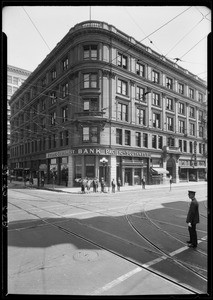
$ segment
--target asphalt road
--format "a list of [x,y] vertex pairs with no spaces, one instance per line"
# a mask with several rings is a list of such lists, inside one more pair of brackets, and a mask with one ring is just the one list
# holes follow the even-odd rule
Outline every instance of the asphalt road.
[[196,250],[187,247],[188,233],[187,225],[185,221],[190,201],[187,196],[188,186],[182,187],[175,187],[170,192],[168,188],[129,191],[112,194],[72,194],[32,189],[8,189],[8,294],[77,295],[124,295],[201,294],[207,294],[207,184],[203,183],[194,187],[200,210],[200,222],[197,227],[199,244]]

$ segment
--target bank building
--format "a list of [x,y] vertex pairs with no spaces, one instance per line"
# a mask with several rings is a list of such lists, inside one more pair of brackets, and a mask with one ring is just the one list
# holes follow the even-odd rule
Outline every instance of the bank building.
[[207,89],[206,82],[165,57],[159,54],[113,26],[100,21],[87,21],[75,25],[37,67],[10,99],[11,113],[11,156],[10,160],[11,172],[15,177],[20,179],[26,176],[31,176],[39,182],[43,177],[46,183],[51,183],[54,179],[58,185],[76,186],[80,178],[103,178],[109,187],[111,180],[120,178],[122,185],[139,185],[144,177],[147,184],[165,184],[171,175],[173,182],[206,180],[207,166]]

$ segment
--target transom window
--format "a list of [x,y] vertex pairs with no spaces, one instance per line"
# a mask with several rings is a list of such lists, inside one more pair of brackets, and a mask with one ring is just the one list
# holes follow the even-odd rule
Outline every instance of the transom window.
[[117,119],[123,121],[127,121],[128,123],[128,105],[120,103],[118,103]]
[[118,83],[117,90],[118,93],[123,95],[127,95],[128,91],[127,86],[127,82],[122,80],[118,79]]
[[117,57],[118,61],[118,66],[123,67],[121,68],[127,69],[127,56],[124,55],[120,53],[118,53],[118,59]]
[[86,61],[86,59],[97,60],[98,58],[98,49],[97,45],[88,45],[83,47],[84,55],[83,57]]
[[145,66],[139,63],[136,63],[136,74],[142,77],[146,76],[145,75]]
[[87,73],[89,74],[84,74],[83,77],[83,87],[86,88],[97,88],[98,86],[98,77],[97,73]]

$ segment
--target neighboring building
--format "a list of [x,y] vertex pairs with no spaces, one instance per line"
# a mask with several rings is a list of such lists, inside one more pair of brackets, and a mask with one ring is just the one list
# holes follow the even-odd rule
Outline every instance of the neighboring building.
[[140,184],[143,176],[148,184],[164,183],[168,180],[166,173],[173,176],[173,182],[184,180],[205,180],[206,168],[207,135],[205,122],[207,95],[206,83],[196,76],[107,23],[96,21],[87,21],[74,26],[29,77],[11,99],[11,165],[16,175],[22,176],[27,173],[40,179],[44,176],[47,183],[55,182],[64,185],[68,179],[68,186],[76,185],[76,179],[85,178],[104,177],[108,185],[112,179],[121,179],[123,185]]
[[7,154],[8,158],[8,165],[9,167],[10,148],[9,149],[10,143],[10,120],[11,112],[10,108],[9,101],[10,100],[12,95],[16,92],[21,85],[28,77],[31,73],[32,72],[23,69],[8,65],[7,68],[7,140],[8,150]]

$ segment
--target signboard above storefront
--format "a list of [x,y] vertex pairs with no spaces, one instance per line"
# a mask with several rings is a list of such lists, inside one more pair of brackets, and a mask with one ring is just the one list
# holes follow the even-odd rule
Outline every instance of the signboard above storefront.
[[74,155],[105,155],[120,156],[139,157],[149,157],[152,155],[148,152],[137,150],[116,149],[106,148],[96,148],[90,147],[92,148],[79,148],[71,149],[55,152],[47,153],[45,158],[62,157]]

